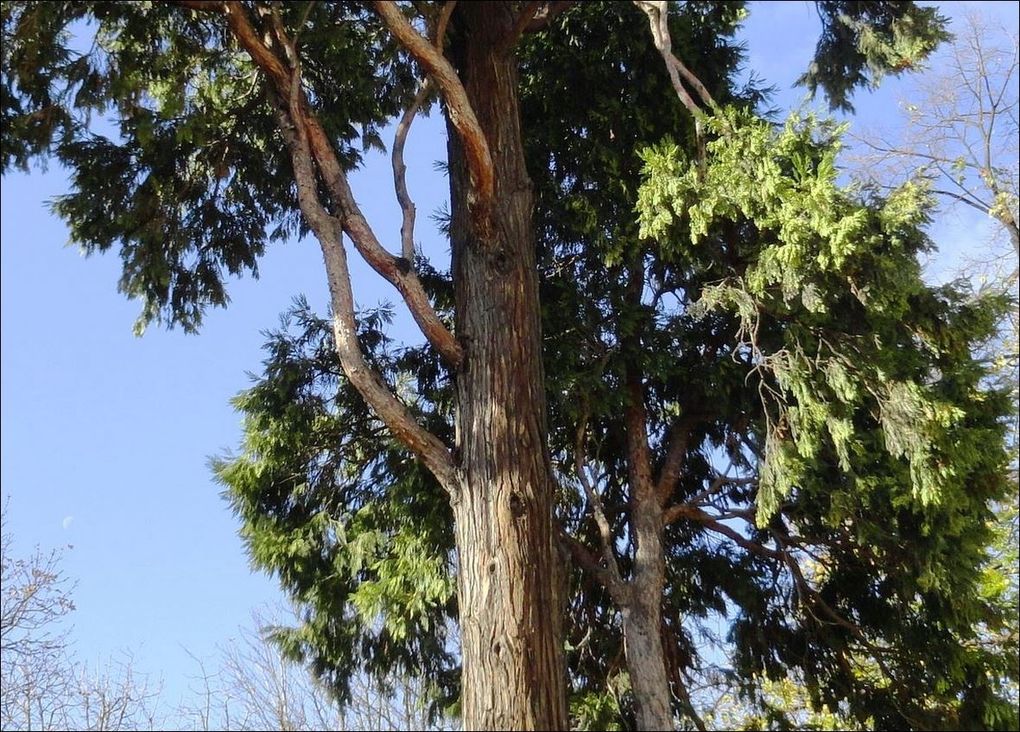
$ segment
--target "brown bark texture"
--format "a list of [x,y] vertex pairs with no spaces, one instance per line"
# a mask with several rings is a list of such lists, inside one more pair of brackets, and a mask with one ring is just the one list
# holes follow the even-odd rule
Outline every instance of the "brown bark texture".
[[451,28],[451,54],[492,154],[495,189],[492,208],[483,225],[472,210],[478,200],[469,170],[469,154],[450,119],[451,236],[456,303],[456,332],[465,354],[457,378],[457,454],[463,483],[454,504],[458,558],[458,580],[463,672],[462,710],[465,729],[569,729],[561,624],[562,591],[553,520],[554,485],[548,453],[537,273],[534,249],[531,184],[525,168],[518,109],[516,61],[501,42],[513,29],[516,17],[511,3],[458,3]]

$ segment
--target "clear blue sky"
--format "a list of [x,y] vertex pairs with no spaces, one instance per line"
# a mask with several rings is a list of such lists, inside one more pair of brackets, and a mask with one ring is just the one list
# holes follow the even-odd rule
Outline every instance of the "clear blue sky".
[[[140,307],[115,291],[121,264],[116,254],[83,259],[44,203],[68,189],[65,171],[55,167],[26,175],[14,172],[2,179],[0,294],[0,390],[0,485],[9,504],[8,526],[21,552],[73,543],[62,564],[67,575],[77,580],[74,637],[80,658],[91,660],[125,649],[133,649],[138,670],[165,678],[165,701],[173,705],[197,669],[183,649],[205,658],[246,622],[251,608],[282,598],[273,579],[250,572],[234,521],[209,474],[207,458],[237,445],[241,426],[228,400],[249,383],[246,373],[259,371],[263,329],[275,327],[279,315],[300,292],[318,309],[325,310],[325,282],[317,245],[311,240],[274,247],[260,263],[261,280],[238,280],[229,288],[233,303],[225,310],[211,310],[198,337],[152,328],[140,339],[130,331]],[[812,2],[753,3],[745,29],[751,69],[781,90],[776,102],[785,107],[797,105],[803,92],[789,87],[806,66],[817,38],[817,18]],[[419,208],[417,235],[427,253],[446,259],[446,246],[435,233],[428,215],[445,201],[446,185],[431,163],[445,157],[444,131],[438,117],[416,120],[408,145],[409,186]],[[395,206],[388,160],[379,156],[352,178],[353,191],[382,239],[398,250],[399,214]],[[855,100],[861,122],[871,125],[893,114],[906,84],[890,79],[878,93],[859,92]],[[972,7],[1016,30],[1019,4],[1012,2],[943,3],[943,11],[956,18]],[[355,257],[353,278],[360,305],[395,299],[386,286]],[[957,246],[980,221],[956,217],[936,231],[936,237]]]

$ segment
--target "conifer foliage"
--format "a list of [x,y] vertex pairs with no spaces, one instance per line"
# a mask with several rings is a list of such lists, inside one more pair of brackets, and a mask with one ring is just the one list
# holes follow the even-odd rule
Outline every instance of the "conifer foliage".
[[[793,683],[811,707],[861,726],[889,728],[1015,727],[1016,648],[989,641],[1002,620],[1002,589],[986,576],[994,506],[1009,492],[1003,422],[1013,405],[985,381],[989,367],[973,354],[994,331],[1002,300],[923,283],[917,257],[932,246],[924,231],[932,204],[924,185],[908,184],[887,195],[842,185],[836,163],[842,129],[809,116],[778,123],[755,114],[767,92],[733,82],[743,55],[733,36],[746,11],[739,3],[3,2],[2,169],[52,156],[71,170],[71,191],[53,206],[88,253],[118,248],[125,267],[120,289],[144,303],[139,328],[154,321],[198,330],[205,307],[226,305],[228,276],[254,273],[267,245],[295,235],[312,236],[322,247],[333,312],[316,314],[300,299],[268,339],[263,372],[235,401],[246,422],[241,450],[215,464],[256,565],[276,575],[304,612],[299,627],[277,631],[286,652],[307,660],[343,701],[356,674],[424,676],[435,711],[461,716],[468,728],[706,728],[716,699],[740,697],[773,726],[796,724],[773,700]],[[448,123],[451,271],[412,254],[414,210],[403,189],[404,241],[388,253],[361,213],[347,179],[388,123],[403,115],[399,136],[434,96]],[[845,109],[854,89],[915,66],[946,36],[942,17],[912,3],[822,2],[822,37],[803,83]],[[399,294],[423,333],[423,345],[396,344],[386,335],[389,309],[355,312],[344,238]],[[393,163],[398,196],[402,185],[401,137]]]

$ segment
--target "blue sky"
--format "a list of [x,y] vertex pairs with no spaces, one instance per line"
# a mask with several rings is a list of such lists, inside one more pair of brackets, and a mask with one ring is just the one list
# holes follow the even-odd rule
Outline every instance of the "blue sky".
[[[172,704],[197,669],[185,651],[207,658],[246,621],[252,608],[282,598],[273,579],[250,572],[234,520],[209,474],[207,459],[238,444],[241,423],[228,401],[249,383],[246,373],[260,370],[262,330],[273,327],[294,296],[302,292],[322,311],[327,298],[320,254],[313,240],[274,246],[260,263],[261,278],[233,282],[230,307],[210,312],[198,337],[152,328],[140,339],[130,330],[140,308],[115,291],[121,263],[114,254],[83,259],[44,204],[67,189],[66,173],[55,166],[47,171],[4,176],[0,201],[0,308],[3,312],[0,333],[0,485],[9,504],[8,524],[20,553],[72,543],[62,563],[67,576],[76,579],[74,637],[80,658],[91,660],[125,649],[133,649],[138,670],[165,678],[165,700]],[[803,92],[789,87],[806,67],[816,41],[818,20],[812,2],[754,3],[745,29],[751,69],[781,90],[776,102],[785,107],[798,104]],[[426,252],[444,260],[446,246],[435,234],[428,215],[444,202],[447,184],[433,168],[434,160],[445,157],[444,131],[438,116],[416,120],[406,151],[411,192],[419,208],[417,235]],[[352,177],[353,189],[382,240],[398,250],[400,216],[394,201],[388,158],[377,157]],[[869,126],[891,116],[906,84],[890,79],[878,93],[859,92],[855,100],[860,122]],[[394,299],[387,287],[354,256],[353,279],[360,306]],[[1017,2],[943,3],[943,11],[955,18],[974,8],[1016,30]],[[952,250],[971,237],[980,220],[956,216],[947,218],[934,233]]]

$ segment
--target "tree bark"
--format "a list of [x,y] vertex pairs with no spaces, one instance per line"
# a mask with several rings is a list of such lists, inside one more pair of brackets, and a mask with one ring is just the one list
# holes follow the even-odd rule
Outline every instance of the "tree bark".
[[502,45],[517,19],[510,2],[458,3],[450,30],[451,54],[492,153],[495,193],[490,215],[480,219],[472,209],[478,199],[464,144],[448,115],[451,198],[451,237],[456,306],[456,332],[466,354],[457,375],[457,452],[463,482],[454,506],[458,559],[458,580],[463,673],[462,710],[465,729],[569,729],[562,639],[560,565],[556,550],[553,517],[554,485],[548,453],[537,273],[534,248],[531,183],[525,170],[518,108],[516,59]]
[[[627,396],[624,417],[628,479],[631,496],[630,528],[635,544],[633,574],[628,584],[626,601],[621,608],[627,663],[634,695],[638,728],[644,730],[670,730],[674,728],[669,684],[661,635],[662,621],[662,599],[664,594],[666,565],[663,544],[663,513],[657,485],[653,477],[652,458],[648,437],[648,420],[641,368],[635,357],[642,352],[640,330],[625,330],[619,325],[618,336],[626,351],[633,356],[625,365],[624,386]],[[645,278],[642,256],[638,254],[631,263],[626,294],[629,307],[639,313]]]
[[637,727],[641,730],[671,730],[675,728],[671,706],[671,695],[661,634],[662,621],[661,606],[664,588],[664,561],[662,557],[662,529],[661,510],[658,506],[642,505],[640,499],[634,509],[635,519],[632,525],[638,544],[634,575],[629,583],[629,601],[621,609],[627,664],[634,696]]

